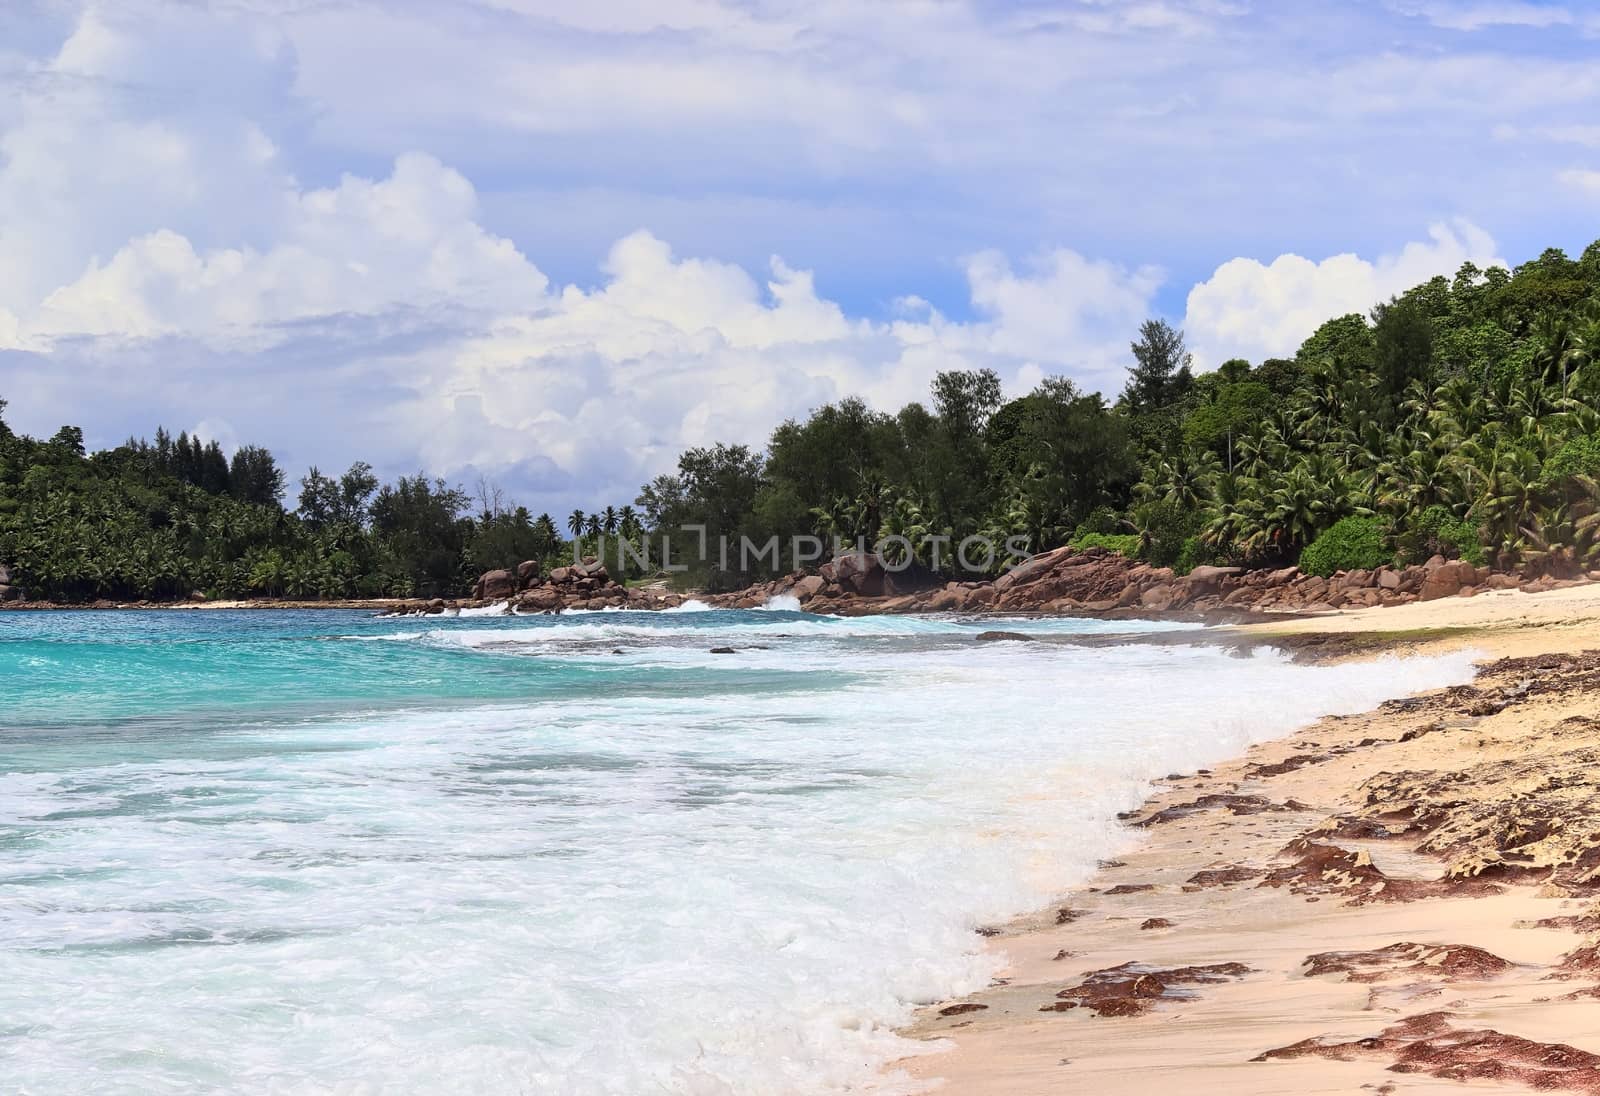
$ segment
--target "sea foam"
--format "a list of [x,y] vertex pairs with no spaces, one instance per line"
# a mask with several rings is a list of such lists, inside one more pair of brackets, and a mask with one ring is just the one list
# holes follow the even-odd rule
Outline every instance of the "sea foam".
[[[972,643],[983,622],[886,618],[808,620],[780,613],[693,613],[639,622],[612,615],[415,625],[341,617],[333,633],[406,643],[330,643],[327,619],[312,617],[245,645],[223,619],[171,642],[223,648],[214,672],[235,675],[240,716],[172,707],[116,729],[98,716],[29,735],[26,704],[0,699],[0,717],[21,736],[0,784],[0,837],[11,851],[0,870],[1,1071],[19,1092],[274,1091],[713,1093],[860,1091],[888,1060],[918,1048],[892,1035],[917,1004],[980,988],[995,971],[972,929],[1043,904],[1131,841],[1114,815],[1139,803],[1153,778],[1210,764],[1327,713],[1362,711],[1385,697],[1469,679],[1470,655],[1305,667],[1267,650],[1241,658],[1207,646]],[[289,659],[313,690],[334,694],[377,656],[407,660],[361,712],[282,707],[281,688],[252,684],[255,663]],[[0,672],[52,648],[40,637],[12,654],[0,642]],[[1017,622],[1047,633],[1109,625]],[[110,642],[92,656],[109,665],[124,649]],[[446,686],[482,699],[439,701]]]

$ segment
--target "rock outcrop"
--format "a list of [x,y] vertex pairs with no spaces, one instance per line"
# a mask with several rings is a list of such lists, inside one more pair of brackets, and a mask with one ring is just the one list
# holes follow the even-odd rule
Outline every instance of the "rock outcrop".
[[[1027,558],[992,580],[944,581],[919,565],[896,565],[871,552],[849,551],[813,570],[795,572],[729,593],[692,595],[717,608],[760,608],[776,598],[794,598],[805,611],[834,614],[930,613],[1060,614],[1130,618],[1179,614],[1188,619],[1235,619],[1256,614],[1297,614],[1394,605],[1508,589],[1538,591],[1581,583],[1544,576],[1534,581],[1437,557],[1419,565],[1339,572],[1330,577],[1303,574],[1297,567],[1249,570],[1232,566],[1200,566],[1185,576],[1099,548],[1062,547]],[[569,609],[676,607],[689,597],[660,586],[628,589],[617,583],[598,560],[555,567],[542,577],[537,561],[525,561],[514,571],[489,571],[477,580],[469,606],[508,601],[517,612],[552,612]]]
[[1121,616],[1180,612],[1198,618],[1256,613],[1325,613],[1342,608],[1395,605],[1519,586],[1522,582],[1509,574],[1489,574],[1465,562],[1435,558],[1424,565],[1342,572],[1328,578],[1303,573],[1294,567],[1247,571],[1237,566],[1198,566],[1187,575],[1126,558],[1105,549],[1059,548],[1028,558],[991,581],[939,582],[930,574],[895,570],[870,553],[849,551],[810,574],[796,573],[705,600],[734,608],[766,604],[772,597],[794,596],[806,610],[824,613],[1056,613]]
[[13,585],[13,576],[10,567],[4,564],[0,564],[0,603],[25,600],[24,591],[19,587]]
[[518,577],[508,570],[493,570],[482,575],[475,584],[472,595],[475,600],[500,600],[508,598],[518,591]]
[[1238,567],[1200,566],[1186,575],[1130,559],[1102,548],[1077,549],[1062,547],[1030,557],[992,580],[942,582],[924,571],[897,570],[869,552],[845,553],[811,573],[798,572],[732,593],[705,598],[712,604],[729,607],[757,607],[778,596],[793,596],[809,611],[846,614],[876,612],[941,612],[1056,613],[1131,617],[1178,613],[1202,619],[1263,613],[1318,613],[1339,609],[1387,606],[1513,588],[1542,590],[1575,583],[1543,578],[1530,584],[1514,575],[1490,573],[1467,562],[1436,557],[1421,565],[1348,571],[1325,577],[1302,574],[1297,567],[1248,570]]

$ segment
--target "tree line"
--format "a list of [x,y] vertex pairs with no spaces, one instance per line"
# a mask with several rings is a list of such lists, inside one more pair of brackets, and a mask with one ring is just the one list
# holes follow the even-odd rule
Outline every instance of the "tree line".
[[[940,373],[927,400],[885,414],[849,398],[777,427],[764,451],[733,444],[691,449],[680,457],[676,473],[656,477],[636,500],[651,528],[693,524],[730,537],[817,535],[912,546],[917,553],[973,535],[998,544],[1019,536],[1035,551],[1067,543],[1103,546],[1184,572],[1202,563],[1278,566],[1298,563],[1317,573],[1423,560],[1436,553],[1502,568],[1568,574],[1600,565],[1600,241],[1575,260],[1555,248],[1512,270],[1464,265],[1451,277],[1435,277],[1372,309],[1327,320],[1288,358],[1228,362],[1197,376],[1182,332],[1158,318],[1147,321],[1131,344],[1127,384],[1114,404],[1057,376],[1008,401],[995,374],[985,370]],[[759,575],[702,565],[704,581],[732,587]]]
[[112,449],[86,454],[81,429],[66,426],[46,441],[15,434],[4,422],[5,401],[0,400],[0,558],[31,597],[68,602],[108,599],[173,599],[200,592],[213,597],[282,596],[305,599],[457,595],[482,571],[557,554],[565,545],[551,517],[506,505],[499,491],[482,484],[477,496],[420,473],[383,486],[364,461],[334,478],[313,467],[300,482],[296,508],[285,507],[286,477],[270,450],[245,444],[227,458],[216,443],[158,429],[154,441],[134,438]]
[[[1497,566],[1565,574],[1600,565],[1600,241],[1574,260],[1555,248],[1512,270],[1466,265],[1359,313],[1328,319],[1288,358],[1229,362],[1196,375],[1181,331],[1160,319],[1147,320],[1130,346],[1128,383],[1114,402],[1055,376],[1009,400],[992,370],[940,372],[926,400],[887,413],[848,397],[778,426],[763,449],[728,443],[690,449],[627,504],[573,512],[563,522],[512,504],[485,482],[472,493],[420,473],[383,486],[364,462],[335,477],[311,468],[288,509],[285,476],[268,449],[246,444],[227,457],[216,443],[164,432],[90,455],[76,426],[43,441],[12,433],[0,412],[0,557],[30,594],[64,600],[256,595],[306,597],[462,595],[479,573],[526,559],[560,563],[621,541],[640,549],[689,526],[715,539],[883,541],[951,574],[956,562],[927,555],[929,545],[977,536],[999,544],[1018,537],[1032,549],[1097,544],[1183,571],[1201,563],[1302,567],[1321,573],[1443,554]],[[693,555],[680,535],[673,559],[628,566],[633,578],[673,562],[678,582],[731,589],[785,565]]]

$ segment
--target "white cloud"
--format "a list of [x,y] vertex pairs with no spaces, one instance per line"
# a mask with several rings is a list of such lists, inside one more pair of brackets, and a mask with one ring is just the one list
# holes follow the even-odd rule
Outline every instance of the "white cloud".
[[236,431],[226,419],[208,418],[200,421],[188,431],[191,436],[206,442],[216,442],[229,458],[241,446]]
[[81,276],[47,295],[25,340],[31,346],[58,336],[250,335],[256,329],[329,314],[376,315],[400,307],[424,309],[447,304],[481,310],[542,307],[547,281],[508,241],[491,236],[473,221],[477,199],[466,179],[423,154],[402,155],[389,178],[377,182],[348,176],[335,188],[302,192],[289,190],[278,196],[280,239],[266,251],[231,246],[200,253],[186,237],[165,228],[134,238],[104,263],[95,257]]
[[1452,274],[1468,261],[1482,267],[1507,264],[1496,255],[1494,241],[1481,229],[1467,222],[1433,225],[1427,241],[1407,243],[1399,252],[1370,261],[1353,254],[1335,255],[1318,262],[1293,254],[1280,255],[1269,264],[1241,256],[1222,264],[1211,277],[1195,286],[1188,295],[1185,329],[1201,363],[1210,368],[1233,356],[1259,361],[1265,358],[1289,356],[1323,321],[1342,314],[1367,312],[1373,305],[1434,276]]
[[1164,279],[1158,267],[1144,267],[1130,271],[1110,262],[1091,260],[1071,250],[1057,249],[1036,258],[1029,273],[1018,276],[999,252],[983,252],[969,260],[966,271],[973,304],[991,320],[982,333],[987,347],[996,353],[1038,362],[1070,365],[1073,372],[1092,387],[1110,388],[1120,381],[1130,335],[1150,313],[1151,301]]
[[[1090,386],[1119,383],[1121,345],[1150,308],[1161,273],[1097,261],[1063,248],[1043,253],[1018,271],[997,251],[975,254],[964,267],[975,320],[958,322],[923,304],[882,320],[854,316],[820,292],[812,274],[774,257],[760,280],[736,263],[675,254],[663,239],[641,229],[616,240],[600,265],[600,284],[555,286],[512,242],[486,228],[476,189],[462,174],[423,152],[402,153],[384,178],[346,174],[327,186],[302,185],[251,113],[273,97],[260,88],[289,78],[281,39],[246,20],[226,27],[176,18],[156,3],[138,28],[90,13],[39,71],[51,89],[28,95],[0,139],[0,240],[0,253],[31,257],[0,268],[0,344],[30,351],[6,360],[29,394],[53,410],[115,419],[113,438],[156,424],[121,419],[143,406],[227,443],[266,441],[302,462],[332,466],[361,455],[393,471],[533,470],[546,481],[616,494],[670,465],[682,447],[725,439],[760,444],[778,420],[855,393],[888,410],[922,397],[938,369],[991,366],[1015,387],[1064,369]],[[793,113],[821,111],[829,140],[869,140],[880,123],[859,110],[858,92],[823,89],[809,76],[763,73],[765,104],[739,90],[758,75],[746,57],[738,81],[724,86],[714,65],[666,98],[633,83],[628,111],[758,115],[778,99]],[[610,62],[572,63],[542,76],[563,126],[601,124],[590,80],[616,84]],[[151,48],[214,72],[233,94],[197,113],[163,96],[168,79]],[[711,33],[720,9],[688,0],[658,16],[682,32]],[[630,34],[659,17],[642,7],[607,13]],[[735,35],[744,43],[773,31],[749,25]],[[872,109],[903,110],[885,96]]]
[[1539,28],[1570,25],[1575,21],[1572,13],[1565,7],[1548,4],[1507,0],[1503,2],[1465,3],[1454,0],[1435,0],[1435,2],[1400,4],[1398,9],[1407,14],[1421,16],[1437,27],[1469,32],[1497,26],[1521,26]]
[[[0,302],[19,313],[34,308],[51,292],[81,274],[92,256],[108,255],[140,235],[166,230],[191,239],[202,249],[224,239],[231,245],[263,243],[277,239],[285,210],[280,199],[293,180],[276,147],[250,115],[267,114],[289,75],[282,44],[269,36],[238,36],[204,19],[152,21],[135,34],[114,27],[92,8],[83,15],[55,55],[30,67],[10,110],[11,124],[0,132]],[[203,101],[170,83],[167,68],[210,83]]]
[[[764,440],[775,421],[851,393],[887,409],[923,397],[936,370],[990,365],[1018,392],[1057,371],[1110,394],[1120,388],[1129,338],[1156,306],[1160,269],[1090,257],[1113,249],[1210,270],[1216,242],[1293,215],[1299,249],[1323,255],[1318,239],[1348,239],[1348,225],[1299,201],[1311,193],[1359,213],[1367,240],[1415,223],[1404,189],[1425,190],[1425,208],[1479,210],[1472,193],[1504,197],[1506,177],[1554,191],[1561,161],[1530,167],[1504,155],[1462,171],[1429,159],[1442,146],[1479,152],[1461,133],[1586,133],[1600,80],[1581,61],[1410,49],[1456,36],[1409,24],[1401,40],[1371,34],[1370,13],[1328,20],[1312,57],[1220,0],[1069,0],[1025,6],[623,0],[580,8],[547,0],[496,0],[457,6],[130,0],[87,10],[51,57],[0,57],[0,205],[0,347],[30,348],[0,358],[11,415],[77,420],[110,443],[165,419],[223,439],[271,443],[295,467],[369,458],[386,471],[507,470],[586,504],[630,490],[691,443]],[[1193,290],[1186,322],[1205,359],[1289,353],[1318,322],[1495,252],[1487,235],[1463,222],[1385,258],[1232,260]],[[959,285],[940,284],[941,264],[963,254]],[[548,245],[570,229],[565,265]]]
[[1578,125],[1546,127],[1539,131],[1542,136],[1554,141],[1577,144],[1589,147],[1600,147],[1600,125]]
[[[602,262],[600,285],[555,287],[511,242],[485,229],[472,183],[431,155],[402,154],[384,179],[345,175],[333,186],[305,188],[284,170],[270,141],[244,118],[208,117],[199,126],[157,125],[112,108],[95,85],[75,109],[33,109],[2,139],[15,154],[0,174],[0,208],[24,205],[41,179],[78,186],[73,202],[92,206],[131,197],[121,214],[80,232],[67,207],[29,223],[30,242],[54,260],[0,284],[0,345],[31,350],[24,384],[48,402],[72,408],[75,393],[94,391],[111,406],[141,401],[199,424],[196,431],[232,446],[254,437],[326,466],[364,455],[395,472],[421,465],[441,474],[533,468],[547,481],[615,494],[670,466],[682,447],[722,440],[762,443],[777,420],[858,393],[887,410],[922,397],[939,369],[993,366],[1013,385],[1030,386],[1046,371],[1068,370],[1090,386],[1118,381],[1120,344],[1150,308],[1160,272],[1127,269],[1064,249],[1044,253],[1019,272],[998,252],[979,253],[965,267],[975,321],[956,323],[923,303],[884,321],[854,317],[819,292],[812,274],[773,258],[762,281],[735,263],[679,255],[646,230],[618,239]],[[87,19],[50,66],[104,77],[131,55],[123,37]],[[88,169],[92,140],[142,150],[136,178],[101,179]],[[260,219],[185,217],[172,196],[224,208],[236,188]]]
[[1565,185],[1590,194],[1600,195],[1600,170],[1586,169],[1568,169],[1559,173],[1558,180]]
[[985,317],[972,323],[955,323],[923,305],[887,323],[848,318],[837,304],[819,296],[810,275],[772,262],[773,276],[763,288],[733,264],[674,256],[663,242],[642,231],[617,242],[604,266],[609,280],[591,291],[568,286],[547,313],[503,317],[491,333],[465,340],[452,357],[443,383],[419,395],[408,411],[420,423],[468,416],[473,428],[460,434],[429,432],[429,460],[443,467],[502,464],[532,437],[558,467],[630,485],[663,468],[686,446],[725,440],[761,445],[778,421],[854,393],[887,410],[924,397],[935,371],[951,368],[994,367],[1017,391],[1033,386],[1044,371],[1069,371],[1092,385],[1112,367],[1117,345],[1149,310],[1158,279],[1153,271],[1128,272],[1060,250],[1040,259],[1032,276],[1016,275],[999,255],[976,256],[967,270],[972,301]]

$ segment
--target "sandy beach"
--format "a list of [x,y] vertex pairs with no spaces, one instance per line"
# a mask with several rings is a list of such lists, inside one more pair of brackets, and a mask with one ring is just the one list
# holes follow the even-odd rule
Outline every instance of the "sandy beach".
[[1006,966],[985,991],[925,1008],[906,1035],[930,1040],[929,1051],[895,1067],[944,1093],[1217,1093],[1600,1092],[1600,759],[1600,585],[1531,594],[1512,591],[1237,628],[1254,640],[1282,637],[1309,657],[1381,657],[1466,648],[1482,656],[1475,684],[1388,702],[1367,715],[1330,718],[1206,772],[1171,775],[1127,821],[1138,843],[1048,908],[984,932]]

